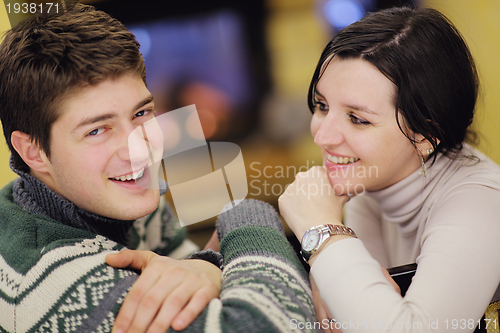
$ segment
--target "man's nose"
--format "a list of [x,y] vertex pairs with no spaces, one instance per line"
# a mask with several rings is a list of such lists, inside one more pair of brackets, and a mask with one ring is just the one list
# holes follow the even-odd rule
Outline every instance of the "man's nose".
[[117,153],[118,157],[122,160],[131,162],[133,171],[137,171],[146,165],[150,163],[151,148],[146,139],[146,133],[143,125],[137,126],[128,125],[124,127],[120,136],[120,141]]

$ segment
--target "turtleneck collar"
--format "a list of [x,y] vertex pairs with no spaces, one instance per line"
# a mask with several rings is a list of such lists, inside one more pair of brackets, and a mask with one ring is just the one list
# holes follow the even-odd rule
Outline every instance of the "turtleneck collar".
[[35,177],[23,171],[14,168],[11,158],[10,165],[12,170],[21,177],[16,179],[13,186],[13,198],[15,203],[22,208],[31,213],[45,216],[64,224],[72,227],[89,231],[106,237],[123,245],[128,245],[129,241],[130,229],[135,220],[128,221],[124,221],[101,216],[82,209],[78,207],[73,203],[64,198],[51,189],[44,183]]
[[411,219],[414,215],[418,213],[427,198],[442,177],[446,177],[451,174],[448,169],[453,166],[453,159],[438,153],[434,164],[430,166],[431,160],[426,163],[428,167],[425,177],[421,174],[421,167],[404,179],[393,185],[381,190],[372,192],[365,193],[376,201],[382,213],[389,222],[398,223],[402,223]]

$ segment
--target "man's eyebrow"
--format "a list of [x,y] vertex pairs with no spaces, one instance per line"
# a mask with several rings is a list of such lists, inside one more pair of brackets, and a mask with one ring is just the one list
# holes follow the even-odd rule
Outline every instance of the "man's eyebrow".
[[[112,119],[117,117],[118,115],[115,113],[105,113],[107,114],[100,115],[93,117],[89,118],[85,118],[80,122],[76,125],[76,127],[71,131],[73,132],[77,131],[79,128],[92,124],[102,121]],[[150,95],[144,99],[137,104],[134,108],[133,111],[134,111],[152,102],[154,99],[152,95]]]
[[116,113],[109,113],[101,115],[89,118],[85,118],[77,124],[75,128],[71,131],[73,132],[77,131],[79,128],[92,124],[105,120],[106,120],[118,117]]
[[136,110],[152,102],[153,102],[154,98],[152,95],[150,95],[144,99],[137,104],[133,110],[135,111]]

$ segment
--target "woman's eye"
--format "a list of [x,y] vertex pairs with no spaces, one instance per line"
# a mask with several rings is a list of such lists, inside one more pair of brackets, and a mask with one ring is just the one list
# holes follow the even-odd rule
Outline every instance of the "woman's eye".
[[91,136],[95,136],[100,134],[104,132],[105,130],[105,128],[103,127],[99,128],[93,130],[86,135]]
[[329,107],[326,104],[319,101],[315,101],[315,104],[318,109],[323,112],[327,112],[329,111]]
[[368,125],[371,123],[367,121],[354,115],[355,114],[348,114],[349,117],[351,122],[356,125]]

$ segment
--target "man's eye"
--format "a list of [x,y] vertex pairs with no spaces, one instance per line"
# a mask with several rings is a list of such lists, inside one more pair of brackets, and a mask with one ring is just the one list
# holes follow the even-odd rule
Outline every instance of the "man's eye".
[[90,136],[95,136],[100,134],[104,132],[106,130],[102,127],[100,128],[98,128],[93,130],[86,135]]
[[354,115],[355,114],[350,114],[348,115],[352,123],[356,125],[368,125],[371,123],[367,121]]
[[144,116],[153,112],[153,110],[149,109],[145,109],[147,110],[142,110],[138,112],[134,115],[134,118],[140,117]]

